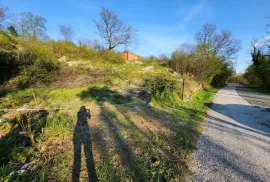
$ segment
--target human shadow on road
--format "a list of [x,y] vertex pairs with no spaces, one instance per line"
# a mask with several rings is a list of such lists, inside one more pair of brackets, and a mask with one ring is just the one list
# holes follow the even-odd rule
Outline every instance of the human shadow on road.
[[80,181],[81,161],[82,150],[82,146],[83,146],[84,152],[85,155],[89,181],[94,182],[98,181],[96,173],[94,161],[93,156],[91,139],[90,132],[88,124],[88,119],[92,119],[91,118],[90,110],[88,108],[87,110],[85,106],[82,106],[78,112],[77,115],[77,121],[75,129],[73,138],[74,152],[74,159],[72,177],[72,181],[75,182]]

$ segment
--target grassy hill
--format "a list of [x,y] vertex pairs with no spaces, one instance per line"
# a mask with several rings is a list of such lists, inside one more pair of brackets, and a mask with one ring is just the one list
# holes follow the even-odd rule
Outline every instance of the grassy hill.
[[[217,89],[210,88],[201,89],[200,85],[188,75],[178,75],[169,68],[166,62],[145,60],[125,62],[121,58],[119,54],[111,51],[98,51],[85,47],[79,47],[73,44],[61,42],[50,42],[42,44],[36,40],[23,46],[19,42],[12,52],[29,56],[29,52],[33,51],[36,55],[22,61],[18,64],[14,61],[16,72],[3,81],[0,92],[0,118],[2,118],[0,126],[0,181],[63,181],[78,180],[85,181],[89,179],[103,181],[183,181],[191,174],[187,164],[191,163],[190,155],[196,148],[196,143],[200,127],[200,121],[207,110],[204,103],[210,102]],[[181,98],[183,77],[185,81],[184,102]],[[144,104],[151,99],[149,106]]]

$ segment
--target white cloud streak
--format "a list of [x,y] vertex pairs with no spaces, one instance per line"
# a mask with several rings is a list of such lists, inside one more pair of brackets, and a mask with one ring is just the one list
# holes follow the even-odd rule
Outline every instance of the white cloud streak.
[[199,2],[194,6],[192,8],[185,17],[184,20],[185,23],[188,23],[189,22],[199,14],[202,10],[205,4],[205,0],[199,0]]
[[264,46],[268,43],[270,42],[270,35],[269,35],[267,36],[266,36],[260,40],[258,41],[254,44],[254,47],[259,48]]

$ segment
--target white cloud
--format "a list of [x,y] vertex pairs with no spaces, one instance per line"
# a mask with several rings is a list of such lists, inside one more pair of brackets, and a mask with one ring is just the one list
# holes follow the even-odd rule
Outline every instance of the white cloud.
[[265,46],[265,44],[270,42],[270,35],[266,36],[260,40],[255,43],[254,46],[257,48],[261,48],[259,47]]
[[202,10],[205,4],[205,0],[199,0],[199,2],[194,6],[192,8],[185,17],[184,20],[185,23],[188,23],[189,22],[199,14]]

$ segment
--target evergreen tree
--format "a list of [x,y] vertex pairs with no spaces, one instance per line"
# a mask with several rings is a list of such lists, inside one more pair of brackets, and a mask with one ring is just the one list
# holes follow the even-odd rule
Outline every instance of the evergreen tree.
[[14,37],[17,37],[18,35],[18,34],[14,26],[10,25],[12,26],[10,26],[7,28],[9,32],[10,35]]

